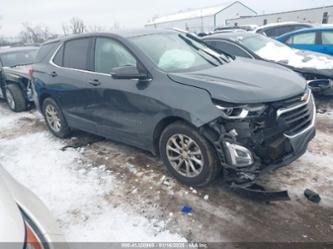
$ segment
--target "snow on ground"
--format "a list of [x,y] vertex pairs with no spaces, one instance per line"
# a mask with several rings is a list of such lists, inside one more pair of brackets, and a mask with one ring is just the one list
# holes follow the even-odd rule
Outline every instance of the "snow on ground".
[[[86,135],[82,134],[71,140],[61,140],[54,137],[48,132],[42,119],[36,112],[15,114],[9,111],[0,102],[0,162],[21,182],[32,189],[46,204],[54,215],[69,241],[184,241],[183,235],[188,241],[207,241],[226,242],[235,241],[298,242],[331,241],[333,230],[333,218],[332,214],[333,200],[332,192],[333,156],[333,109],[329,100],[323,107],[318,117],[316,138],[312,141],[306,154],[292,164],[264,177],[264,186],[276,190],[289,189],[291,201],[267,204],[243,198],[222,186],[222,178],[207,188],[194,189],[180,184],[169,176],[159,160],[142,151],[107,140],[97,142],[81,149],[68,149],[64,152],[59,149],[66,145],[86,141]],[[303,196],[304,188],[309,188],[321,194],[322,200],[318,205],[310,202]],[[192,207],[192,213],[185,215],[179,210],[185,205]]]
[[[22,126],[22,134],[15,137],[0,138],[0,162],[15,178],[33,191],[44,201],[56,218],[68,241],[113,241],[186,241],[182,237],[165,230],[163,221],[153,222],[137,214],[128,206],[124,205],[116,207],[111,206],[105,201],[105,196],[113,191],[117,191],[117,181],[110,171],[106,170],[103,166],[94,168],[89,165],[85,165],[81,159],[80,151],[74,149],[65,151],[60,150],[65,144],[51,135],[47,130],[33,133],[26,132]],[[19,118],[27,118],[36,117],[37,113],[31,114],[27,113],[15,114],[8,112],[0,107],[0,131],[4,132],[14,124],[18,125]]]

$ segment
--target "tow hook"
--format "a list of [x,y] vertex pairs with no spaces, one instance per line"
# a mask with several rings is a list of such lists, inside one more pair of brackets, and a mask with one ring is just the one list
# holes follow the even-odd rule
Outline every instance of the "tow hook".
[[243,196],[257,201],[264,201],[268,202],[279,201],[290,201],[290,197],[289,196],[288,191],[268,191],[262,186],[255,183],[253,183],[249,185],[240,185],[233,183],[230,186],[231,189],[237,193],[238,193]]

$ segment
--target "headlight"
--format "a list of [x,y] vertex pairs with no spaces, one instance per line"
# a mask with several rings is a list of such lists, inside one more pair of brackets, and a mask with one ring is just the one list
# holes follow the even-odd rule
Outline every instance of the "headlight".
[[248,117],[259,117],[266,109],[266,105],[245,105],[235,106],[228,104],[220,104],[222,103],[216,104],[215,102],[215,106],[220,110],[221,110],[222,116],[227,119],[244,119]]

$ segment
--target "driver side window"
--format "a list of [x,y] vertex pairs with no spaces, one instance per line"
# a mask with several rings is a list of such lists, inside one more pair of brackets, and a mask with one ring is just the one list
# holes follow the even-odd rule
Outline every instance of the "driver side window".
[[314,32],[309,32],[311,33],[307,33],[297,34],[295,35],[290,37],[287,41],[287,44],[299,44],[310,45],[314,45],[316,42],[316,33]]
[[134,57],[123,45],[116,41],[109,38],[97,38],[95,48],[95,72],[104,73],[108,74],[111,72],[112,68],[124,66],[136,66],[137,64],[136,60]]

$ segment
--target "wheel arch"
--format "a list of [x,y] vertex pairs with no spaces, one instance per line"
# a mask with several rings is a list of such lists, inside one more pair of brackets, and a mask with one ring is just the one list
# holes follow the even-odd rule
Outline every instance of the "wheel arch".
[[38,98],[40,108],[42,109],[43,103],[45,100],[45,99],[49,98],[53,98],[52,97],[50,94],[46,93],[41,93],[39,97]]
[[159,145],[160,137],[165,128],[173,123],[178,122],[183,122],[191,127],[198,128],[194,126],[194,125],[184,118],[179,116],[169,116],[160,120],[155,127],[153,134],[153,154],[159,156],[160,152],[159,151]]

